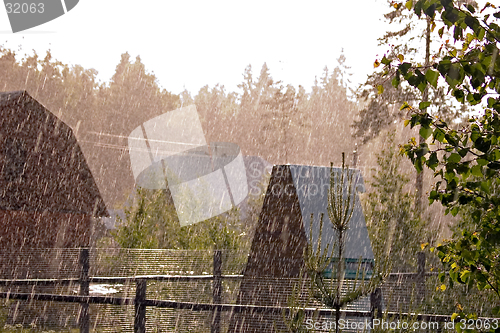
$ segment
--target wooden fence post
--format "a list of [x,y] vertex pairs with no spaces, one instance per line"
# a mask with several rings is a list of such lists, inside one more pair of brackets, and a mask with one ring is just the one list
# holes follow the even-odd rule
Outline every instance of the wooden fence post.
[[426,291],[425,283],[426,281],[425,277],[426,261],[426,257],[424,252],[418,252],[417,255],[417,267],[418,265],[417,275],[416,288],[418,300],[419,302],[423,303],[425,299]]
[[[213,259],[213,304],[221,304],[222,300],[222,265],[222,254],[221,250],[214,250]],[[212,316],[212,320],[211,333],[220,333],[220,324],[221,318],[220,311],[216,308],[214,308]]]
[[418,252],[417,255],[417,261],[418,269],[417,274],[418,272],[419,277],[423,278],[425,274],[426,257],[424,252]]
[[136,286],[135,309],[134,333],[146,333],[146,307],[144,304],[144,300],[146,299],[147,281],[146,279],[136,279]]
[[[79,261],[80,267],[80,296],[89,296],[89,248],[81,248],[80,251]],[[80,303],[80,314],[79,321],[80,333],[89,333],[89,303]]]
[[352,168],[356,168],[357,164],[358,157],[357,144],[356,142],[355,144],[355,149],[354,147],[353,155]]
[[371,318],[382,318],[383,314],[382,305],[382,292],[381,288],[376,288],[370,295],[370,304]]

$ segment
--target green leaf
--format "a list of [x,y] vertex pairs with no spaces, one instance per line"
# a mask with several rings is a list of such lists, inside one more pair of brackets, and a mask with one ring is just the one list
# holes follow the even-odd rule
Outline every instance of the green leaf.
[[423,93],[427,85],[427,80],[425,79],[425,75],[423,74],[417,69],[416,71],[415,69],[416,78],[414,79],[414,83],[412,83],[409,79],[408,82],[409,83],[416,87]]
[[497,101],[493,98],[491,97],[487,99],[487,103],[489,108],[493,107],[493,106],[496,102]]
[[473,175],[477,177],[481,177],[483,176],[482,171],[482,167],[480,165],[476,165],[472,167],[471,170],[472,175]]
[[405,7],[409,10],[411,10],[413,6],[413,2],[412,0],[408,0],[405,4]]
[[432,86],[436,88],[437,87],[437,83],[439,76],[439,72],[436,71],[431,69],[428,69],[425,74],[425,76],[427,80]]
[[458,89],[454,89],[452,94],[457,100],[459,102],[463,104],[465,101],[465,94],[462,90]]
[[494,307],[492,311],[493,315],[500,315],[500,306],[495,306],[497,307]]
[[460,26],[456,25],[455,24],[454,32],[453,36],[456,41],[461,40],[463,37],[463,30]]
[[484,39],[485,33],[486,32],[484,28],[481,27],[476,33],[478,40],[481,41]]
[[464,149],[459,149],[458,152],[459,153],[461,157],[465,157],[470,150],[470,148],[462,148]]
[[381,61],[381,63],[385,65],[389,65],[391,62],[391,60],[390,60],[384,56]]
[[417,16],[419,17],[421,16],[422,6],[424,1],[420,0],[418,1],[417,1],[415,5],[414,10]]
[[[458,141],[452,133],[451,134],[450,132],[445,134],[445,138],[448,143],[453,146],[457,146],[458,145]],[[450,148],[452,149],[452,147],[446,147],[447,151],[452,151],[447,149]]]
[[462,83],[462,82],[464,78],[464,71],[461,65],[456,63],[452,63],[449,69],[446,76],[446,80],[450,86],[454,87]]
[[467,96],[467,100],[471,105],[475,105],[480,103],[482,99],[482,95],[477,93],[469,93]]
[[422,158],[426,159],[423,157],[421,158],[416,158],[414,164],[414,166],[417,172],[419,173],[423,171],[423,167]]
[[492,155],[491,155],[494,161],[499,161],[500,159],[500,151],[499,149],[495,149],[492,153]]
[[428,139],[433,132],[433,131],[430,127],[426,126],[421,126],[419,133],[424,139]]
[[438,31],[438,33],[440,37],[441,38],[442,38],[444,31],[444,27],[441,27]]
[[408,71],[411,67],[411,63],[406,62],[398,66],[398,68],[403,75],[405,75],[409,72]]
[[473,262],[474,260],[473,256],[471,252],[471,251],[464,249],[462,251],[462,258],[466,260],[468,262]]
[[437,153],[436,152],[432,152],[429,158],[426,163],[428,167],[432,169],[433,171],[438,165],[439,161],[437,157]]
[[459,11],[455,8],[452,7],[451,10],[448,10],[448,9],[443,13],[442,17],[447,20],[451,22],[453,25],[458,19],[459,15]]
[[448,157],[447,162],[452,163],[456,163],[460,162],[462,157],[457,153],[453,153]]
[[500,163],[496,161],[493,161],[487,164],[488,169],[489,168],[495,170],[500,170]]
[[488,181],[484,181],[480,183],[480,186],[481,190],[488,194],[490,193],[490,183]]
[[475,32],[477,31],[480,26],[478,20],[475,18],[469,15],[467,15],[464,19],[464,23]]
[[419,105],[419,109],[423,110],[427,108],[431,105],[431,102],[420,102]]
[[463,175],[461,176],[465,179],[469,176],[470,170],[469,165],[468,167],[467,163],[461,163],[457,165],[456,170],[458,174]]
[[442,143],[444,142],[445,138],[445,134],[442,129],[438,128],[437,127],[434,131],[433,136],[434,139]]
[[477,164],[480,166],[484,166],[488,164],[488,160],[481,158],[480,158],[476,160]]
[[425,14],[432,18],[434,18],[434,16],[437,5],[438,4],[434,3],[432,4],[425,10]]
[[395,88],[399,88],[398,87],[400,83],[400,77],[397,73],[396,75],[393,79],[391,83],[393,84],[391,85]]
[[486,140],[482,137],[478,137],[474,142],[474,144],[475,148],[476,148],[482,152],[485,153],[489,150],[491,146],[491,142],[488,140]]
[[446,58],[445,58],[438,63],[437,68],[441,75],[446,76],[450,67],[451,67],[451,62],[449,58],[450,57]]
[[477,124],[472,124],[471,126],[471,130],[472,132],[470,138],[472,142],[476,142],[481,136],[481,134],[479,128]]

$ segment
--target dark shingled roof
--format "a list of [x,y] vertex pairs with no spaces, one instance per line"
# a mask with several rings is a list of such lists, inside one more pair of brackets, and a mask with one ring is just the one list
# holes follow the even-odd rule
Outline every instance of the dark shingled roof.
[[7,210],[36,211],[45,211],[65,213],[90,214],[94,216],[108,216],[105,204],[78,143],[70,127],[59,119],[33,98],[25,90],[16,92],[0,93],[0,209]]

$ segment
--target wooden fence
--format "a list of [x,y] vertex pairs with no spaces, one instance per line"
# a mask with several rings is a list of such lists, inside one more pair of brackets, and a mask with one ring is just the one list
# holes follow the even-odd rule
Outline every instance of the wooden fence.
[[[257,306],[253,305],[221,304],[222,296],[222,281],[228,279],[241,279],[244,275],[222,275],[222,258],[221,251],[215,250],[213,256],[213,275],[150,275],[119,277],[89,277],[89,249],[83,248],[79,252],[80,278],[54,279],[6,279],[0,280],[0,286],[28,286],[80,284],[80,295],[62,295],[37,293],[0,292],[0,298],[32,301],[30,300],[61,302],[80,303],[81,310],[78,322],[81,333],[88,333],[90,328],[89,309],[89,304],[135,305],[134,333],[146,333],[146,307],[154,307],[176,309],[185,309],[193,311],[212,311],[211,333],[220,333],[220,314],[227,311],[234,313],[238,312],[282,314],[291,312],[289,307]],[[202,280],[212,280],[212,297],[213,303],[200,303],[171,301],[146,298],[147,285],[148,281],[199,281]],[[125,297],[89,296],[89,283],[107,283],[114,284],[135,282],[135,298]],[[382,290],[378,288],[370,296],[370,311],[341,310],[346,316],[355,317],[382,317]],[[450,316],[426,314],[415,315],[411,313],[391,312],[385,313],[395,318],[410,316],[419,320],[425,319],[431,321],[445,322],[451,320]],[[419,279],[431,273],[425,273],[425,257],[419,257],[419,268],[417,273],[392,273],[392,278],[404,275],[413,276]],[[310,315],[316,314],[322,316],[332,315],[332,309],[320,309],[311,307],[303,310]]]

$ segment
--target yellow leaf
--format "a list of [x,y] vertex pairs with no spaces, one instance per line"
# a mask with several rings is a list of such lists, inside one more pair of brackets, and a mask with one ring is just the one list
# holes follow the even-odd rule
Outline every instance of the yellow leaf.
[[446,287],[444,284],[440,286],[440,289],[443,291],[447,290],[446,289]]
[[424,250],[427,245],[429,245],[429,243],[422,243],[421,246],[421,250]]
[[405,127],[408,126],[408,125],[410,122],[409,118],[408,120],[407,118],[404,122],[404,125]]
[[374,64],[374,68],[376,68],[380,66],[380,62],[377,60],[379,59],[375,60]]
[[436,23],[433,21],[432,20],[431,28],[431,32],[433,32],[436,27]]
[[406,102],[404,102],[400,108],[401,112],[403,110],[409,109],[410,110],[414,109]]
[[404,60],[404,56],[401,54],[400,54],[397,56],[400,61],[403,62]]
[[382,85],[378,85],[377,88],[378,94],[382,94],[384,91],[384,87]]

